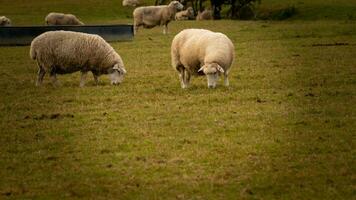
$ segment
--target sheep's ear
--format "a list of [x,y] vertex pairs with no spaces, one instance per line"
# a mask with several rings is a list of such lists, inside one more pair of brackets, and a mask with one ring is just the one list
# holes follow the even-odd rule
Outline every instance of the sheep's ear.
[[216,68],[219,72],[224,73],[224,69],[219,65],[218,64]]
[[116,63],[113,67],[113,69],[118,70],[120,70],[118,63],[117,65]]
[[204,70],[204,66],[203,66],[197,71],[200,72]]
[[121,68],[118,70],[124,74],[128,73],[127,72],[124,68]]

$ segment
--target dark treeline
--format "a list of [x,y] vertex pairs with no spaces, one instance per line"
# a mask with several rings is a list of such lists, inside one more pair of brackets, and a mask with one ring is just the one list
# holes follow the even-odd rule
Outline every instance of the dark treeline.
[[[253,8],[254,3],[258,3],[262,0],[181,0],[182,4],[186,7],[191,6],[196,14],[198,11],[202,11],[206,8],[203,6],[207,3],[204,2],[210,2],[210,6],[213,11],[214,19],[220,19],[222,18],[221,13],[223,5],[224,6],[228,6],[229,8],[226,16],[227,18],[236,19],[250,19],[254,17],[254,13]],[[170,1],[168,0],[156,0],[154,5],[159,5],[166,4]]]

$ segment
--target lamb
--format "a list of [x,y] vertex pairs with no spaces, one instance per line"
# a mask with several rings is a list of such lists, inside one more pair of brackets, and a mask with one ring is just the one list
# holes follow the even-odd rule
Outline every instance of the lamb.
[[213,17],[213,11],[209,9],[207,9],[202,12],[198,11],[198,13],[196,17],[196,20],[211,20],[215,19]]
[[0,19],[0,26],[11,26],[11,20],[5,16],[1,16]]
[[36,60],[39,70],[36,84],[37,86],[41,85],[45,74],[48,72],[52,80],[53,85],[56,86],[57,82],[56,74],[65,74],[80,71],[81,73],[81,77],[80,86],[83,87],[85,83],[85,79],[88,71],[92,72],[95,82],[98,83],[98,77],[103,74],[108,74],[111,80],[111,84],[116,85],[121,83],[126,73],[123,62],[120,56],[103,38],[97,35],[68,31],[48,31],[38,36],[32,41],[30,49],[30,57],[34,60]]
[[139,5],[140,4],[139,0],[123,0],[122,3],[123,6],[128,6],[135,7]]
[[187,20],[194,19],[194,11],[192,7],[188,7],[186,10],[178,12],[177,14],[176,12],[175,19],[178,20]]
[[230,39],[224,34],[203,29],[185,29],[176,35],[172,41],[171,50],[171,59],[173,68],[178,72],[182,89],[187,88],[189,84],[191,75],[197,76],[200,75],[206,75],[209,88],[215,88],[220,74],[224,74],[224,78],[225,86],[229,86],[228,76],[230,69],[230,67],[234,59],[234,46]]
[[134,34],[136,34],[139,27],[142,26],[145,28],[152,28],[156,26],[160,26],[163,25],[164,27],[163,34],[166,34],[168,31],[168,23],[172,20],[174,20],[176,12],[183,9],[183,5],[178,1],[172,1],[169,5],[153,6],[145,6],[136,8],[133,12],[134,24]]
[[51,12],[46,16],[45,21],[46,25],[84,25],[84,23],[79,20],[76,16],[71,14],[67,14]]

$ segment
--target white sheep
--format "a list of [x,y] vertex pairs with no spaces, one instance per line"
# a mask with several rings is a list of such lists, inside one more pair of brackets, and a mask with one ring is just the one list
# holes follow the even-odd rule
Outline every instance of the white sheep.
[[94,77],[95,82],[98,83],[98,76],[108,73],[111,80],[111,84],[117,84],[121,83],[126,73],[122,59],[108,43],[101,37],[97,35],[68,31],[48,31],[38,36],[32,41],[30,49],[30,57],[34,60],[36,60],[39,68],[38,72],[38,76],[36,84],[38,86],[42,84],[45,73],[49,73],[53,83],[55,86],[57,82],[56,74],[63,74],[81,71],[81,77],[80,86],[83,87],[85,83],[85,78],[88,71],[91,71]]
[[123,6],[128,6],[135,7],[139,5],[140,4],[139,0],[123,0],[122,3]]
[[198,13],[196,17],[196,20],[211,20],[215,19],[213,17],[213,11],[209,9],[206,9],[202,12],[198,11]]
[[136,8],[133,12],[134,24],[134,32],[136,35],[138,28],[138,27],[142,26],[145,28],[152,28],[156,26],[162,26],[163,24],[164,28],[163,32],[165,35],[168,31],[168,23],[172,20],[174,20],[176,12],[183,9],[183,5],[179,2],[177,1],[173,1],[169,3],[171,4],[166,5],[156,6],[148,6],[140,7]]
[[0,26],[11,26],[11,20],[5,16],[0,16]]
[[176,35],[172,41],[171,50],[171,59],[173,68],[178,71],[182,88],[188,87],[191,75],[207,75],[208,88],[215,88],[219,75],[224,74],[225,87],[229,85],[228,76],[230,69],[230,67],[234,59],[234,46],[230,39],[224,34],[202,29],[185,29]]
[[45,17],[45,21],[46,25],[84,25],[84,23],[79,20],[75,15],[71,14],[67,14],[51,12]]
[[194,19],[194,11],[192,7],[188,7],[186,10],[182,11],[176,13],[175,18],[177,20],[187,20]]

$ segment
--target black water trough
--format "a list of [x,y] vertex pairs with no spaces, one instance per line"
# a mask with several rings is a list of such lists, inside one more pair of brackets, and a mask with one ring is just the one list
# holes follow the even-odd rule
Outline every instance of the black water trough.
[[0,45],[30,45],[31,41],[36,37],[41,34],[48,31],[61,30],[80,32],[93,34],[97,34],[104,38],[107,42],[120,41],[125,41],[133,39],[133,25],[85,25],[83,26],[20,26],[0,27]]

